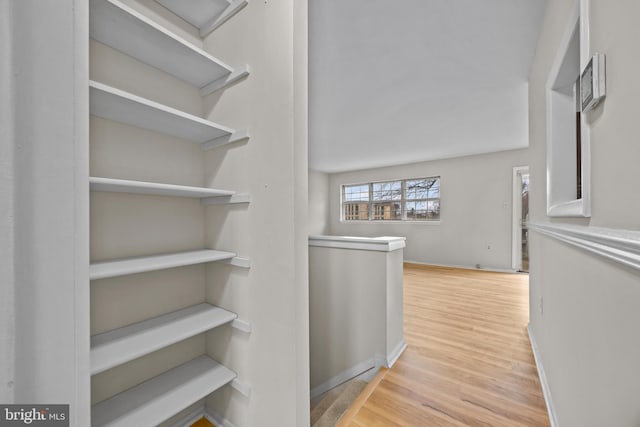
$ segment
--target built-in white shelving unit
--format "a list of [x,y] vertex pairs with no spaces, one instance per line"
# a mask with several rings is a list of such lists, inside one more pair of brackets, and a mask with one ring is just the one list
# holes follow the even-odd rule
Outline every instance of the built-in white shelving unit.
[[91,340],[91,374],[93,375],[198,334],[233,321],[237,318],[236,314],[209,304],[203,303],[197,305],[117,329],[93,336]]
[[247,0],[191,0],[188,3],[183,0],[155,0],[195,27],[199,29],[201,37],[204,37],[219,27],[241,10],[248,4]]
[[216,199],[219,197],[230,200],[236,192],[230,191],[207,188],[147,182],[97,177],[90,177],[90,187],[91,191],[100,192],[114,192],[136,194],[197,198],[211,198]]
[[189,140],[199,143],[213,144],[217,142],[221,145],[249,138],[246,131],[237,132],[231,129],[199,117],[118,89],[95,81],[90,81],[90,106],[91,114],[98,117],[120,122]]
[[[90,0],[90,37],[140,61],[198,87],[202,96],[224,88],[248,75],[248,66],[231,67],[128,6],[117,0]],[[207,356],[203,355],[92,406],[92,427],[121,427],[157,425],[228,383],[248,397],[251,386],[237,381],[235,373]],[[91,337],[90,373],[108,375],[108,370],[171,345],[226,324],[246,333],[251,333],[251,322],[239,318],[235,313],[205,302],[95,335]],[[185,112],[96,81],[90,81],[90,113],[94,116],[135,126],[199,143],[204,151],[227,144],[249,139],[248,130],[235,130]],[[237,257],[235,253],[210,249],[199,249],[190,251],[91,262],[89,270],[90,279],[95,280],[211,262],[220,262],[243,268],[250,268],[250,259]],[[90,191],[95,192],[109,192],[200,199],[203,206],[250,202],[250,195],[228,190],[102,177],[90,177]],[[184,1],[156,0],[161,4],[200,29],[202,35],[208,34],[235,14],[247,4],[246,0],[196,0]]]
[[133,257],[107,261],[92,262],[90,266],[90,279],[94,280],[165,269],[204,263],[223,260],[229,260],[235,257],[235,253],[209,249],[198,250],[174,253],[150,256]]
[[206,356],[201,356],[170,370],[139,385],[97,404],[92,407],[92,427],[124,427],[157,425],[185,408],[235,379],[235,373]]
[[[216,91],[249,74],[248,68],[244,67],[235,70],[202,50],[117,0],[90,0],[90,36],[94,39],[156,68],[173,75],[200,88],[217,83]],[[190,2],[185,2],[184,8],[190,8]],[[233,81],[229,81],[230,74],[235,74]]]

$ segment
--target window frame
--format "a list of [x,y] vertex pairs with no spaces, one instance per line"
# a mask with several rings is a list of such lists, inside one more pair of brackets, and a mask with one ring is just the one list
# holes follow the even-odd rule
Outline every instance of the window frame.
[[[442,179],[441,175],[433,175],[414,178],[398,179],[393,179],[354,183],[348,183],[340,184],[340,223],[390,223],[397,224],[401,223],[422,224],[428,224],[435,225],[440,224],[441,218],[441,212],[440,208],[441,198]],[[423,199],[408,199],[406,189],[406,183],[410,181],[430,180],[437,179],[438,183],[438,198],[431,198],[427,197]],[[407,217],[406,203],[409,201],[421,201],[423,200],[428,204],[430,200],[438,200],[438,219],[412,219]],[[391,199],[387,200],[374,200],[374,184],[394,183],[392,182],[400,182],[401,186],[400,191],[400,200],[395,200]],[[388,202],[392,203],[397,201],[400,205],[400,218],[396,219],[375,219],[375,204],[382,202]],[[368,208],[368,219],[346,219],[345,210],[345,204],[350,203],[366,204]],[[369,196],[367,201],[345,201],[346,187],[355,187],[357,186],[368,186],[369,192]]]

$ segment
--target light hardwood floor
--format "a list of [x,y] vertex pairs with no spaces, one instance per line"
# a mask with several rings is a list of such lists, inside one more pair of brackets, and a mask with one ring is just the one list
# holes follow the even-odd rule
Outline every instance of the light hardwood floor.
[[384,376],[363,404],[345,423],[350,427],[406,426],[549,426],[548,416],[527,334],[528,312],[528,276],[405,264],[404,279],[405,338],[408,348],[394,366]]

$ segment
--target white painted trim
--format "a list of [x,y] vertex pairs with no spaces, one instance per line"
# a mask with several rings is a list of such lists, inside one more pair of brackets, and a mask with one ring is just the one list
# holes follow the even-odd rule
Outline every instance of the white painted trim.
[[236,318],[231,322],[231,326],[235,329],[239,330],[245,333],[251,333],[252,331],[252,324],[248,321],[242,319]]
[[390,368],[395,364],[398,359],[406,349],[407,345],[405,341],[403,340],[402,339],[392,351],[391,353],[387,355],[386,365],[389,369]]
[[616,229],[582,226],[565,224],[531,223],[528,228],[537,232],[557,239],[564,242],[601,256],[610,260],[618,262],[630,267],[640,270],[640,232],[632,230]]
[[250,70],[248,65],[244,65],[234,69],[231,73],[212,82],[200,88],[200,95],[204,97],[227,87],[233,84],[246,77],[250,74]]
[[509,269],[485,268],[476,268],[473,266],[464,265],[446,264],[428,263],[409,260],[405,260],[402,262],[407,263],[421,265],[438,267],[455,268],[469,270],[481,271],[501,273],[519,273],[518,271]]
[[554,162],[552,151],[553,137],[553,106],[552,98],[553,86],[559,74],[565,57],[577,24],[579,28],[580,50],[580,68],[584,67],[589,57],[589,15],[588,0],[575,0],[566,25],[565,32],[558,46],[557,52],[550,70],[545,87],[546,101],[546,160],[547,182],[546,194],[547,206],[547,215],[551,217],[591,217],[590,186],[591,167],[590,154],[590,129],[586,121],[586,117],[582,114],[581,129],[581,160],[582,172],[581,176],[582,188],[582,199],[567,200],[559,202],[554,200],[553,191],[554,180],[552,167]]
[[387,357],[384,355],[378,353],[374,355],[373,359],[374,367],[375,369],[379,369],[381,367],[387,367],[388,365]]
[[520,224],[522,208],[521,185],[521,180],[519,176],[529,173],[529,166],[519,166],[513,167],[512,180],[512,258],[511,267],[514,271],[518,271],[521,267],[521,260],[522,256],[521,251],[521,233]]
[[311,390],[310,397],[312,399],[326,392],[372,368],[376,367],[375,357],[359,363],[343,371],[321,384],[315,387]]
[[406,237],[394,237],[386,236],[373,238],[367,237],[339,236],[321,236],[315,235],[309,237],[309,246],[320,247],[338,248],[343,249],[353,249],[374,251],[389,252],[404,248],[406,245]]
[[557,421],[556,413],[551,396],[551,392],[540,357],[538,348],[534,337],[532,331],[531,325],[529,324],[527,329],[530,342],[536,365],[540,382],[542,387],[543,394],[545,401],[551,426],[552,427],[558,427],[559,425]]
[[244,396],[248,398],[250,397],[252,389],[250,385],[241,381],[236,378],[230,383],[230,384],[233,389],[234,389],[240,393]]

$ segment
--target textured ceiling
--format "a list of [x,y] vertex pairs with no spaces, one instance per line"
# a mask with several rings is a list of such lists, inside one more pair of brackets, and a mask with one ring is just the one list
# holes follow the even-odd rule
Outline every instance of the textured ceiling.
[[309,69],[310,135],[309,168],[326,172],[336,172],[520,148],[528,146],[528,77],[546,2],[541,0],[311,0],[310,4]]

